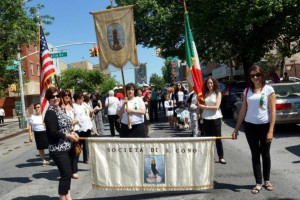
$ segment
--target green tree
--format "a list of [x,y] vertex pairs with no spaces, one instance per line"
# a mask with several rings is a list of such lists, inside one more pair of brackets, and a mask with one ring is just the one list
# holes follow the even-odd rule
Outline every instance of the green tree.
[[165,83],[170,83],[172,82],[171,71],[170,61],[168,61],[166,60],[164,64],[166,64],[162,67],[161,71],[162,69],[162,73],[163,77]]
[[63,89],[73,89],[76,91],[81,91],[91,93],[95,91],[102,92],[103,92],[103,88],[102,90],[101,85],[104,81],[104,80],[109,78],[108,76],[97,70],[85,70],[77,68],[73,68],[63,71],[60,77],[59,86]]
[[102,93],[107,93],[108,91],[113,89],[117,84],[115,79],[109,76],[105,75],[105,76],[102,83],[101,83],[99,88],[98,89],[99,92]]
[[158,88],[163,88],[163,86],[165,83],[163,77],[159,76],[155,73],[153,74],[152,74],[149,80],[149,82],[151,85],[155,85],[157,89]]
[[24,43],[37,42],[38,28],[37,23],[40,19],[44,24],[50,24],[54,18],[47,15],[41,16],[37,15],[38,11],[44,7],[40,3],[35,6],[26,6],[30,1],[17,0],[1,0],[0,3],[0,96],[3,96],[2,91],[6,89],[9,85],[15,81],[15,78],[10,78],[12,71],[10,70],[5,70],[5,66],[13,64],[13,60],[16,59],[16,56],[19,51],[19,46]]
[[[293,44],[293,49],[287,48],[282,49],[282,55],[290,55],[300,51],[299,39],[300,35],[299,27],[300,19],[300,12],[298,11],[300,6],[300,0],[294,0],[285,1],[277,0],[258,0],[254,1],[242,0],[237,1],[235,0],[197,0],[199,1],[186,0],[195,42],[197,46],[198,52],[202,61],[208,62],[212,60],[226,63],[230,60],[235,60],[236,63],[242,63],[245,71],[255,62],[259,61],[277,44],[280,37],[284,37],[284,43]],[[184,27],[183,6],[182,1],[176,0],[163,1],[157,0],[135,0],[135,27],[138,43],[150,47],[158,46],[163,49],[163,56],[177,55],[184,59]],[[133,3],[131,0],[116,0],[117,4],[121,6]]]

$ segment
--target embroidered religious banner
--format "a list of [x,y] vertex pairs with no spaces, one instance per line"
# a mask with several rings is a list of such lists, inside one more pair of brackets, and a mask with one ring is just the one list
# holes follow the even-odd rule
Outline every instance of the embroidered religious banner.
[[92,165],[92,182],[93,188],[108,190],[154,190],[158,191],[175,190],[199,190],[213,188],[214,168],[214,149],[215,137],[207,137],[205,138],[141,138],[88,138],[90,156],[90,160]]
[[136,44],[134,25],[133,10],[133,6],[125,6],[123,7],[113,8],[102,11],[96,12],[91,12],[92,16],[93,14],[95,28],[99,50],[99,56],[100,66],[102,69],[106,69],[110,63],[111,64],[120,68],[124,66],[129,60],[133,65],[137,66],[138,64]]
[[135,83],[138,84],[142,84],[147,82],[147,73],[146,64],[148,63],[141,63],[138,68],[135,68]]

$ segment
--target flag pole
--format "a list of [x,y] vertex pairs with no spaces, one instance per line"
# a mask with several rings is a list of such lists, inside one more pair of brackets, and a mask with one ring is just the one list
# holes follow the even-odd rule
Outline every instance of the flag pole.
[[186,4],[185,0],[183,0],[184,10],[184,12],[187,12],[186,5]]

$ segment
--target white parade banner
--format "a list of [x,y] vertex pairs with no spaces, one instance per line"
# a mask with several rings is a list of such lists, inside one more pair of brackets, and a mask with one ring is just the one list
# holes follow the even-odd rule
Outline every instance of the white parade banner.
[[154,190],[158,191],[175,190],[199,190],[213,188],[214,170],[214,151],[215,137],[206,137],[202,138],[87,138],[89,146],[90,158],[92,166],[92,184],[94,188],[106,190]]

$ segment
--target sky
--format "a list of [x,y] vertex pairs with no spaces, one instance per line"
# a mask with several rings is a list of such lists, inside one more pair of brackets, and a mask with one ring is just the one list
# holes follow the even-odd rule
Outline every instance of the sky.
[[[49,31],[50,35],[46,36],[47,42],[55,46],[83,42],[96,42],[96,37],[93,19],[92,15],[88,13],[95,11],[105,10],[108,5],[110,5],[110,0],[33,0],[29,5],[43,4],[44,8],[40,10],[40,15],[49,15],[55,18],[52,25],[43,25],[45,33]],[[156,57],[154,48],[148,48],[138,45],[138,59],[140,63],[147,63],[147,74],[148,82],[151,75],[155,73],[160,76],[162,75],[161,68],[164,64],[164,59]],[[69,55],[60,59],[68,63],[79,62],[84,60],[88,60],[94,64],[99,64],[99,59],[91,57],[90,58],[89,49],[95,45],[91,44],[86,44],[82,45],[77,45],[58,48]],[[129,62],[124,70],[125,84],[131,82],[135,82],[134,77],[134,71],[133,67]],[[118,68],[114,68],[111,74],[117,81],[122,82],[121,72]]]

